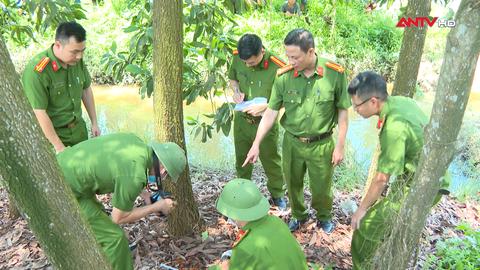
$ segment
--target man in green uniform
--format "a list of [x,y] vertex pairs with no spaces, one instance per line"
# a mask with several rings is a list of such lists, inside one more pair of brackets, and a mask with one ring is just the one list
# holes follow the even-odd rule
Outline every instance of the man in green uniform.
[[[351,249],[353,264],[353,269],[372,269],[371,261],[377,248],[389,234],[393,219],[398,212],[402,202],[408,192],[419,158],[424,141],[423,130],[428,121],[427,117],[413,99],[400,96],[388,96],[385,80],[379,75],[373,72],[367,71],[359,74],[353,79],[348,88],[355,111],[363,117],[368,118],[375,115],[379,116],[377,127],[379,131],[380,152],[376,174],[358,208],[352,217],[351,224],[354,230]],[[448,187],[448,183],[444,182],[441,187]],[[441,197],[437,196],[436,202]],[[442,189],[439,193],[446,191]]]
[[83,102],[92,124],[91,131],[93,136],[99,136],[100,132],[97,122],[94,100],[92,90],[90,86],[91,80],[89,73],[82,59],[85,49],[86,32],[82,26],[75,22],[60,23],[56,31],[55,42],[49,49],[38,54],[27,64],[23,74],[22,80],[25,93],[33,109],[42,130],[46,137],[54,147],[57,153],[63,151],[66,146],[74,145],[88,138],[86,124],[82,117],[81,101]]
[[[237,51],[234,51],[234,55],[233,60],[228,72],[228,76],[230,80],[230,86],[234,93],[233,99],[237,104],[257,98],[261,97],[269,99],[278,68],[285,66],[285,63],[273,55],[262,46],[262,41],[257,35],[251,34],[244,34],[238,42]],[[254,139],[263,113],[267,107],[267,103],[262,104],[254,104],[249,106],[242,111],[236,111],[234,115],[234,137],[236,160],[236,165],[237,177],[247,179],[251,179],[253,167],[250,163],[247,167],[242,167],[243,161]],[[278,152],[277,146],[278,140],[278,126],[276,123],[259,147],[261,150],[260,159],[268,179],[267,183],[267,187],[272,197],[273,203],[282,210],[286,209],[285,190],[281,166],[281,158]]]
[[[104,251],[114,269],[134,269],[127,239],[123,231],[117,224],[123,224],[133,222],[153,213],[160,212],[168,215],[176,203],[170,199],[162,199],[142,207],[134,208],[134,203],[137,197],[146,186],[147,190],[156,191],[162,178],[169,176],[175,182],[186,167],[186,159],[184,151],[177,145],[173,143],[162,143],[154,142],[148,145],[135,135],[126,133],[118,133],[95,138],[67,148],[57,155],[57,160],[64,174],[66,182],[71,188],[79,204],[83,216],[91,226],[97,241]],[[103,210],[102,204],[96,200],[96,194],[106,194],[112,193],[112,204],[113,208],[110,219]]]
[[[346,76],[342,67],[323,58],[316,56],[313,37],[311,33],[303,29],[296,29],[289,32],[284,41],[287,56],[291,65],[279,70],[272,92],[269,103],[259,126],[256,137],[243,165],[255,162],[259,155],[259,145],[275,121],[281,106],[285,106],[285,112],[280,122],[285,129],[282,154],[284,175],[287,186],[292,212],[292,218],[289,223],[290,230],[295,231],[308,217],[308,211],[304,204],[303,181],[305,173],[308,171],[312,196],[311,206],[317,211],[316,216],[318,221],[317,225],[330,234],[335,226],[332,220],[332,208],[333,196],[331,188],[332,184],[333,167],[342,161],[348,120],[347,110],[351,104],[346,87]],[[332,132],[338,121],[338,138],[336,146],[332,138]]]
[[285,223],[279,218],[268,214],[269,206],[268,200],[261,194],[257,186],[252,181],[244,179],[234,179],[226,184],[216,203],[217,210],[222,214],[232,219],[240,229],[239,236],[233,246],[229,259],[222,256],[226,260],[222,261],[216,269],[243,270],[265,270],[269,269],[280,270],[297,270],[308,269],[307,266],[305,256],[300,246],[289,230]]

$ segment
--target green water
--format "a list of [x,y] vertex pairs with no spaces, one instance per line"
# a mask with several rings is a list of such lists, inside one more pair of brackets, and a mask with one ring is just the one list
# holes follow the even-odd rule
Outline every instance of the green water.
[[[138,88],[134,86],[95,86],[94,90],[99,124],[103,134],[123,131],[135,133],[147,140],[154,138],[153,127],[153,99],[146,99],[142,100],[138,94]],[[193,165],[208,168],[234,170],[234,150],[232,133],[228,138],[221,133],[213,133],[213,138],[205,143],[200,142],[200,138],[194,138],[190,126],[186,125],[186,140],[189,162]],[[347,143],[352,146],[354,157],[363,168],[367,172],[373,151],[378,141],[375,116],[370,119],[363,119],[350,109],[349,114],[349,126],[347,136]],[[452,185],[452,191],[458,190],[464,183],[473,180],[463,174],[463,162],[457,158],[451,163],[450,170],[454,177]],[[480,114],[480,92],[474,91],[471,96],[464,119],[466,123],[478,121]],[[199,99],[193,104],[184,107],[184,115],[196,117],[205,113],[211,113],[212,103],[204,99]],[[430,94],[426,94],[416,100],[425,112],[430,115],[434,96]]]

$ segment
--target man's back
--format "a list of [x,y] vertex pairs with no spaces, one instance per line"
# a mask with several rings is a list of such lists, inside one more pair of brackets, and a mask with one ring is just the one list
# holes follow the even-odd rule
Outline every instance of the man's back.
[[146,168],[150,167],[152,163],[151,150],[142,140],[133,134],[127,133],[117,133],[98,137],[83,142],[72,147],[67,148],[62,152],[57,155],[57,159],[64,174],[67,181],[77,195],[84,195],[103,194],[117,191],[122,182],[128,182],[131,187],[140,190],[134,195],[137,196],[146,181]]
[[304,254],[296,240],[290,232],[287,226],[282,220],[275,216],[268,215],[258,220],[250,222],[242,228],[247,232],[244,236],[233,249],[232,257],[230,263],[230,270],[239,269],[245,270],[250,269],[271,269],[279,270],[283,269],[287,270],[294,269],[296,270],[307,269],[306,260]]

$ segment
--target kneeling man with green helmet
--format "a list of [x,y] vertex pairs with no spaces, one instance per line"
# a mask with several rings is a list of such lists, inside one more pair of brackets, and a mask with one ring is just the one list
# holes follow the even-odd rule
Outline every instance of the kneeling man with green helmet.
[[[133,222],[153,213],[160,212],[164,214],[170,213],[176,203],[169,198],[161,199],[151,204],[141,207],[134,208],[134,203],[137,197],[145,187],[150,191],[158,191],[161,179],[168,176],[175,182],[185,168],[186,162],[185,152],[177,144],[169,142],[165,143],[152,142],[148,145],[135,135],[126,133],[119,133],[94,138],[80,143],[63,151],[57,155],[58,162],[64,174],[66,182],[71,188],[80,206],[82,214],[93,230],[96,239],[115,270],[120,269],[133,269],[133,264],[127,239],[123,231],[117,224],[121,224]],[[113,207],[110,219],[103,210],[103,206],[96,198],[96,194],[106,194],[113,193],[111,202]]]
[[263,196],[254,182],[244,179],[234,179],[226,184],[216,203],[217,210],[222,214],[232,219],[240,229],[238,239],[233,245],[233,249],[229,252],[223,254],[221,264],[209,269],[252,270],[256,269],[295,270],[307,269],[306,258],[300,246],[289,230],[287,226],[280,218],[267,214],[270,207],[268,199]]

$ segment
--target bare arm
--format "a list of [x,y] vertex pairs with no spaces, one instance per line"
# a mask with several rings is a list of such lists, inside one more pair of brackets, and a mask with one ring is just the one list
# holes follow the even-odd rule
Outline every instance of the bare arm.
[[267,108],[265,111],[261,121],[257,130],[256,136],[251,148],[248,153],[245,161],[242,166],[246,166],[249,163],[255,163],[259,155],[259,148],[260,144],[266,135],[274,124],[278,115],[278,111]]
[[56,152],[58,153],[64,150],[65,146],[64,145],[56,133],[52,122],[50,118],[46,112],[46,110],[34,109],[34,112],[42,130],[45,136],[48,140],[54,147]]
[[112,221],[117,224],[124,224],[134,222],[152,213],[161,212],[165,214],[169,214],[170,212],[176,204],[176,202],[170,199],[163,199],[151,204],[140,207],[134,208],[132,211],[126,212],[114,207],[111,214]]
[[346,136],[348,128],[348,111],[344,109],[339,109],[338,112],[338,136],[337,143],[332,156],[332,163],[333,165],[337,165],[343,160],[344,156],[344,148]]
[[87,87],[83,92],[82,97],[82,101],[88,114],[91,121],[92,126],[91,130],[93,136],[99,136],[100,132],[98,126],[96,112],[94,99],[93,92],[91,87]]
[[391,175],[385,173],[377,172],[366,194],[362,200],[357,211],[353,214],[352,218],[351,225],[354,230],[359,228],[360,223],[365,214],[369,207],[370,207],[379,199],[387,184]]

